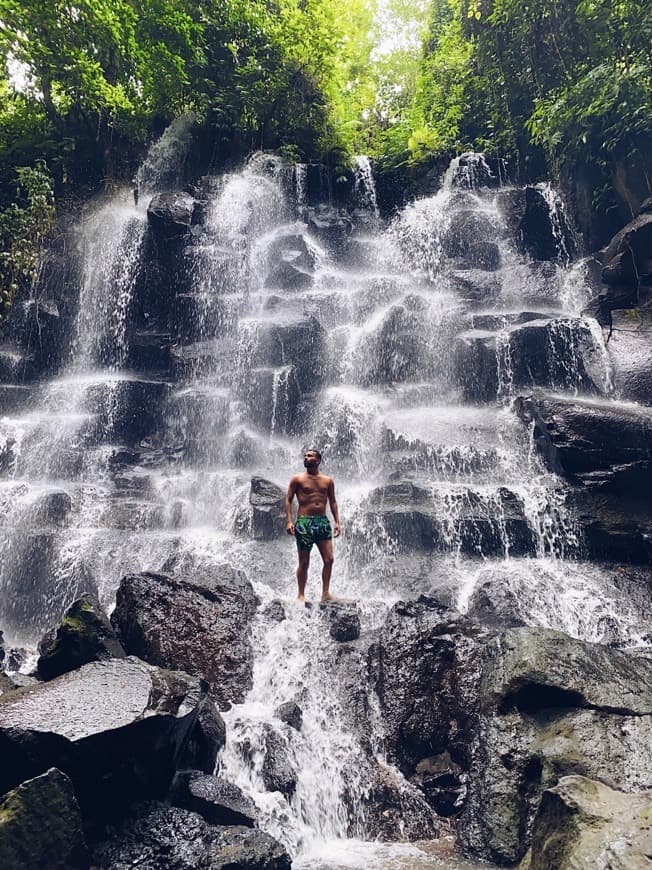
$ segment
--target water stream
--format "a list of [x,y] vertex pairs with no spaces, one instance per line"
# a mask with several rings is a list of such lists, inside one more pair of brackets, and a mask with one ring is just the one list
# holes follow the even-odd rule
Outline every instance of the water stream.
[[[226,714],[228,738],[218,769],[250,794],[260,810],[261,826],[287,844],[297,867],[471,867],[435,846],[366,844],[375,783],[387,780],[408,814],[415,791],[384,757],[382,720],[373,688],[365,683],[364,646],[341,647],[326,634],[320,610],[295,605],[294,548],[290,540],[252,541],[248,487],[253,473],[285,486],[308,445],[323,450],[323,471],[334,476],[344,527],[336,546],[334,590],[359,602],[363,638],[379,627],[396,600],[428,593],[465,612],[481,584],[500,582],[520,604],[524,622],[558,628],[583,639],[631,644],[642,630],[606,571],[582,560],[582,541],[560,480],[544,469],[532,446],[532,433],[515,418],[510,402],[529,382],[572,395],[610,393],[609,363],[598,325],[579,314],[590,293],[583,272],[560,242],[558,263],[544,266],[515,251],[506,226],[500,189],[480,187],[489,170],[479,156],[452,163],[439,194],[411,204],[387,226],[380,225],[370,163],[357,158],[356,206],[369,214],[359,232],[321,236],[301,219],[306,195],[306,171],[289,172],[278,158],[256,154],[240,172],[204,180],[204,225],[186,252],[187,281],[175,296],[173,321],[149,323],[149,333],[172,332],[175,378],[133,363],[134,310],[143,280],[147,202],[135,206],[127,190],[102,205],[79,226],[81,291],[70,362],[62,376],[41,385],[30,408],[0,416],[0,442],[10,457],[0,478],[0,622],[10,642],[31,646],[77,593],[91,585],[109,607],[122,573],[161,568],[169,555],[180,550],[245,570],[261,601],[254,630],[255,667],[252,692]],[[292,798],[267,790],[261,775],[271,731],[297,776]],[[152,191],[164,177],[168,149],[160,146],[140,174]],[[275,710],[291,700],[304,712],[301,732],[282,723]],[[318,595],[320,564],[315,554],[308,582],[309,595]],[[416,502],[427,532],[415,530],[407,509]],[[535,356],[523,357],[526,331]],[[361,729],[356,707],[365,707],[365,726]],[[136,448],[124,446],[136,427]],[[176,170],[184,161],[174,147]]]

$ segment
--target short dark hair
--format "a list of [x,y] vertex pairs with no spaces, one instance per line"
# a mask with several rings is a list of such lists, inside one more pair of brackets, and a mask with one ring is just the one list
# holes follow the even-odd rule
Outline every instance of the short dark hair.
[[315,448],[310,448],[306,450],[305,449],[304,453],[314,453],[317,457],[320,462],[322,460],[322,456],[320,451]]

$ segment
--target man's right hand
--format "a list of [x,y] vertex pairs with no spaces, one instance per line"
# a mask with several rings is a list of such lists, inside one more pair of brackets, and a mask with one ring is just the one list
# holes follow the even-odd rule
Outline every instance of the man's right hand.
[[287,534],[291,536],[294,535],[295,529],[294,524],[290,523],[289,522],[286,526],[286,530]]

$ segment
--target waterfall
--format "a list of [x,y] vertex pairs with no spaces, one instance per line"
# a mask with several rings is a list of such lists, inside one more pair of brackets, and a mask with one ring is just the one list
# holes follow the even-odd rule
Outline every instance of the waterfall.
[[[524,622],[556,628],[588,640],[630,640],[633,615],[618,606],[619,586],[607,569],[582,562],[582,539],[562,481],[545,468],[533,446],[534,431],[517,420],[511,406],[517,394],[536,387],[596,397],[608,393],[611,373],[596,322],[579,315],[588,292],[585,273],[561,251],[558,264],[535,262],[511,240],[500,191],[485,157],[466,153],[452,162],[438,194],[412,203],[385,226],[381,225],[370,162],[358,156],[354,176],[360,227],[337,215],[312,220],[305,205],[305,166],[295,165],[293,190],[281,158],[259,152],[239,171],[200,180],[202,221],[184,240],[174,278],[158,285],[169,253],[152,249],[143,210],[125,190],[90,213],[80,227],[79,308],[70,363],[61,376],[41,385],[30,410],[0,416],[0,623],[11,642],[33,645],[77,594],[93,587],[109,607],[122,574],[161,569],[171,554],[187,553],[246,572],[260,601],[253,633],[254,683],[245,701],[226,712],[227,742],[218,762],[219,772],[249,794],[257,806],[261,826],[286,844],[298,868],[474,866],[451,859],[442,866],[417,845],[376,843],[378,795],[390,795],[409,828],[393,828],[394,839],[411,838],[410,817],[427,811],[421,794],[385,756],[383,718],[367,666],[368,644],[396,601],[428,594],[466,612],[477,589],[495,580],[519,600]],[[295,545],[285,536],[256,541],[249,492],[253,474],[285,487],[308,445],[323,450],[323,471],[334,476],[344,533],[335,543],[334,592],[357,600],[362,628],[360,642],[340,644],[329,635],[328,612],[296,605]],[[193,119],[178,120],[151,151],[139,174],[142,193],[176,186],[185,170]],[[270,789],[265,766],[272,745],[284,760],[292,788]],[[279,707],[289,702],[300,706],[304,723],[299,731],[280,718]],[[309,597],[318,595],[321,562],[313,555],[308,584]]]

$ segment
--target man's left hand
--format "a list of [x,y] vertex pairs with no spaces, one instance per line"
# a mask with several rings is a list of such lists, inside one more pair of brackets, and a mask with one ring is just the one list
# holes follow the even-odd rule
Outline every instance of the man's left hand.
[[335,523],[334,526],[333,533],[334,537],[339,537],[341,532],[341,528],[339,523]]

